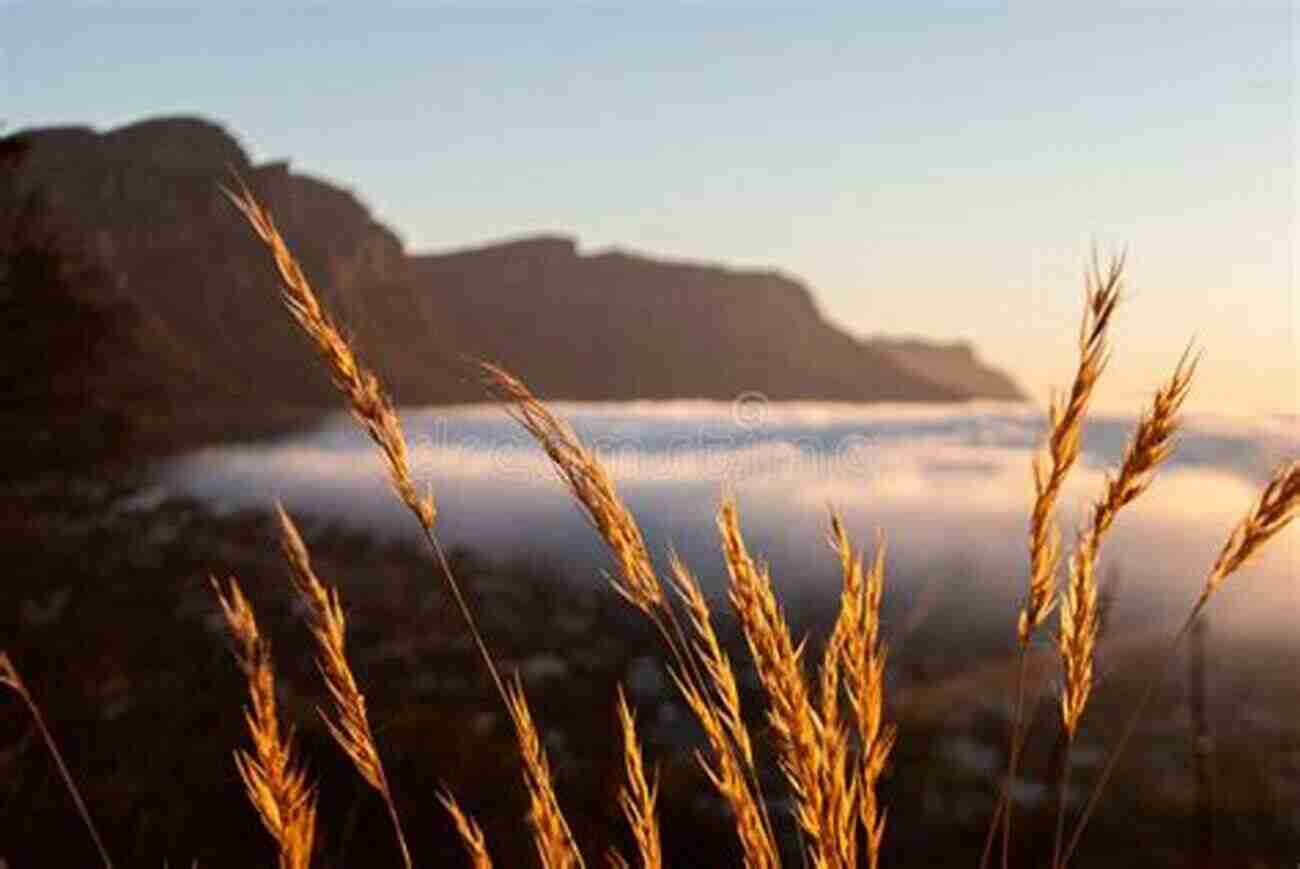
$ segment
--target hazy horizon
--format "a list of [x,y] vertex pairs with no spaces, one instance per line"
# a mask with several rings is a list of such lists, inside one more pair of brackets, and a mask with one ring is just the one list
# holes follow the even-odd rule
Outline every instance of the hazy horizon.
[[1132,5],[1082,13],[973,4],[903,12],[827,7],[800,12],[697,6],[654,11],[424,8],[405,3],[366,11],[317,5],[275,9],[166,4],[0,3],[0,68],[11,85],[2,120],[6,130],[62,123],[109,127],[160,114],[201,114],[229,128],[258,160],[288,158],[296,168],[350,188],[415,251],[436,251],[549,230],[575,236],[584,252],[614,246],[660,257],[781,271],[808,284],[826,318],[857,334],[971,341],[984,360],[1010,373],[1037,402],[1068,380],[1088,247],[1129,248],[1131,292],[1114,330],[1114,363],[1098,391],[1099,408],[1136,411],[1194,336],[1206,355],[1188,408],[1224,414],[1296,414],[1300,393],[1294,265],[1297,239],[1295,10],[1287,4]]

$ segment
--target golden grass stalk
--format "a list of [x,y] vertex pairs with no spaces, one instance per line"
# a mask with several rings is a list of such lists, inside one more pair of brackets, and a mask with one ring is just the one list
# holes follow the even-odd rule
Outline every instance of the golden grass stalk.
[[369,722],[364,695],[360,691],[346,657],[346,622],[337,590],[324,586],[313,570],[308,551],[295,525],[283,508],[277,505],[281,547],[289,567],[295,590],[308,611],[308,623],[317,648],[317,663],[333,701],[333,714],[320,712],[333,738],[352,762],[359,775],[379,793],[385,801],[405,865],[410,869],[412,862],[390,786]]
[[1092,689],[1095,646],[1099,625],[1099,597],[1095,569],[1096,537],[1091,528],[1082,534],[1071,562],[1069,585],[1061,603],[1058,645],[1063,671],[1063,686],[1061,700],[1062,723],[1068,739],[1072,741]]
[[1113,257],[1103,269],[1095,254],[1089,269],[1085,274],[1085,300],[1078,341],[1079,358],[1069,396],[1052,395],[1048,410],[1049,429],[1045,453],[1036,454],[1032,466],[1035,495],[1030,517],[1028,592],[1018,618],[1019,664],[1006,779],[986,839],[980,867],[988,865],[995,833],[1000,821],[1003,833],[1003,867],[1008,865],[1012,807],[1009,799],[1021,753],[1029,643],[1050,612],[1054,602],[1061,555],[1061,535],[1055,519],[1055,507],[1066,478],[1076,462],[1082,446],[1083,424],[1094,389],[1109,360],[1108,330],[1122,291],[1125,256]]
[[688,672],[674,671],[672,675],[685,701],[703,728],[713,757],[712,763],[700,753],[697,758],[707,777],[733,811],[745,869],[777,869],[780,863],[775,838],[758,789],[753,747],[743,719],[738,687],[730,659],[723,650],[713,626],[711,614],[699,583],[673,552],[669,559],[673,586],[684,606],[694,639],[691,650],[704,676],[704,684],[692,680]]
[[431,494],[419,495],[411,476],[407,448],[398,414],[376,375],[359,361],[350,343],[317,296],[299,263],[278,230],[271,215],[255,198],[247,187],[241,185],[241,192],[224,191],[243,215],[271,253],[281,281],[281,300],[324,363],[336,388],[343,394],[354,418],[363,426],[382,453],[387,463],[391,484],[401,500],[419,517],[422,525],[432,527],[437,512]]
[[619,566],[613,585],[616,591],[654,624],[677,662],[672,675],[685,701],[699,721],[709,741],[713,762],[699,758],[706,775],[733,809],[747,869],[767,869],[778,865],[775,839],[766,816],[754,766],[752,747],[743,723],[733,672],[712,628],[708,608],[696,582],[674,554],[671,559],[675,588],[687,611],[696,640],[688,640],[654,568],[640,528],[617,491],[613,479],[596,454],[580,441],[574,430],[535,397],[523,382],[498,366],[484,363],[483,370],[489,389],[509,407],[510,414],[536,440]]
[[1071,561],[1069,586],[1060,607],[1060,632],[1058,636],[1058,648],[1062,662],[1063,684],[1060,704],[1065,738],[1063,765],[1057,804],[1056,832],[1054,838],[1052,865],[1053,869],[1060,865],[1066,799],[1071,775],[1071,753],[1079,722],[1092,691],[1095,649],[1100,627],[1099,593],[1095,569],[1095,561],[1101,535],[1095,525],[1082,532]]
[[631,604],[652,617],[664,606],[664,595],[638,524],[617,493],[612,478],[594,453],[584,445],[570,427],[536,399],[524,383],[499,366],[484,362],[482,366],[489,389],[506,405],[511,416],[533,436],[551,460],[554,467],[616,560],[620,571],[613,587]]
[[1061,707],[1066,743],[1058,802],[1052,866],[1060,866],[1066,800],[1072,769],[1069,759],[1079,724],[1092,691],[1095,653],[1101,620],[1096,564],[1100,544],[1121,509],[1146,491],[1158,466],[1172,454],[1174,437],[1179,425],[1178,414],[1189,392],[1197,363],[1185,352],[1169,380],[1155,394],[1150,408],[1141,414],[1116,476],[1107,476],[1103,497],[1094,504],[1090,524],[1081,531],[1071,562],[1070,581],[1061,605],[1058,647],[1062,662],[1063,680]]
[[1116,768],[1120,757],[1130,741],[1156,689],[1174,662],[1179,645],[1191,631],[1212,597],[1225,580],[1248,564],[1261,550],[1263,546],[1289,524],[1300,508],[1300,461],[1289,460],[1278,467],[1256,501],[1229,535],[1207,575],[1203,587],[1186,619],[1169,644],[1163,668],[1151,678],[1100,774],[1058,865],[1064,869],[1077,848],[1083,832],[1099,804],[1102,792]]
[[250,704],[244,712],[253,746],[252,752],[236,750],[235,761],[249,799],[279,847],[279,869],[306,869],[310,865],[315,829],[315,795],[295,754],[291,732],[282,732],[277,711],[270,645],[259,631],[252,608],[236,581],[232,577],[226,591],[214,577],[211,581],[235,644],[235,657],[248,683]]
[[1300,461],[1292,460],[1277,469],[1255,504],[1229,536],[1207,576],[1196,609],[1202,608],[1225,580],[1248,563],[1268,541],[1291,522],[1300,506]]
[[670,556],[670,573],[673,586],[683,604],[695,640],[692,648],[713,693],[709,705],[737,749],[740,758],[746,766],[752,767],[754,763],[752,743],[744,723],[738,685],[729,657],[722,648],[712,622],[712,615],[698,581],[674,551]]
[[1071,560],[1070,581],[1061,604],[1058,644],[1064,670],[1064,689],[1062,697],[1063,724],[1069,738],[1073,739],[1092,687],[1092,666],[1099,623],[1098,586],[1095,567],[1101,543],[1121,509],[1131,503],[1149,488],[1155,471],[1172,453],[1179,422],[1178,414],[1189,393],[1196,366],[1195,360],[1189,360],[1190,347],[1183,355],[1170,379],[1157,391],[1149,408],[1143,411],[1126,449],[1118,473],[1107,476],[1103,496],[1093,505],[1090,524],[1081,531]]
[[658,783],[650,784],[646,777],[642,755],[635,728],[635,722],[621,687],[617,697],[617,708],[624,746],[624,756],[627,780],[620,792],[619,802],[631,829],[643,869],[662,869],[663,863],[660,830],[656,810]]
[[832,731],[840,727],[841,661],[850,633],[856,627],[862,603],[863,569],[860,556],[853,550],[839,516],[832,511],[830,519],[831,528],[829,542],[838,555],[841,565],[842,587],[838,613],[825,645],[819,677],[819,711],[825,728]]
[[[398,415],[377,377],[360,363],[349,342],[321,302],[267,210],[243,187],[238,194],[226,191],[271,253],[281,278],[281,298],[290,314],[325,364],[336,387],[342,393],[353,416],[369,434],[387,463],[391,486],[419,523],[429,548],[442,569],[447,585],[502,701],[509,708],[524,702],[522,694],[512,694],[505,684],[434,531],[436,512],[432,495],[419,496],[411,476],[407,445]],[[315,618],[314,632],[321,648],[322,670],[336,702],[337,722],[326,719],[336,739],[347,753],[362,776],[384,796],[407,867],[411,864],[396,808],[365,715],[364,699],[356,687],[343,653],[343,615],[335,593],[326,591],[311,574],[306,549],[288,517],[280,510],[284,547],[303,596]],[[566,821],[558,817],[569,838],[569,850],[578,854]],[[513,716],[521,745],[528,737],[518,730],[521,718]]]
[[853,804],[834,771],[833,760],[827,753],[828,738],[801,665],[802,647],[796,647],[774,595],[769,573],[751,558],[744,543],[735,502],[725,499],[717,517],[729,579],[729,597],[737,613],[760,679],[769,700],[769,716],[782,769],[790,784],[797,803],[796,816],[805,835],[811,865],[817,869],[844,866],[844,843],[836,836],[843,827],[842,806]]
[[[819,676],[819,714],[821,718],[822,751],[827,762],[828,792],[834,795],[828,813],[835,819],[836,827],[833,835],[839,844],[838,857],[845,866],[857,866],[859,812],[854,809],[859,797],[857,776],[850,773],[848,752],[849,732],[841,717],[842,660],[849,655],[848,649],[853,632],[858,629],[863,606],[863,572],[861,558],[851,547],[839,516],[832,512],[830,541],[841,562],[842,584],[840,607],[823,652]],[[846,668],[854,664],[845,661]]]
[[1027,598],[1019,617],[1018,634],[1022,647],[1027,646],[1033,634],[1050,612],[1060,557],[1060,535],[1054,520],[1055,505],[1064,482],[1077,459],[1081,448],[1084,418],[1095,386],[1108,361],[1107,334],[1113,312],[1118,302],[1122,286],[1124,260],[1122,256],[1111,260],[1104,272],[1095,259],[1085,281],[1085,306],[1080,328],[1078,365],[1068,399],[1054,394],[1049,405],[1049,431],[1046,456],[1036,455],[1033,465],[1035,496],[1030,523],[1030,566]]
[[464,812],[451,794],[443,793],[437,797],[452,817],[458,834],[471,861],[471,869],[493,869],[493,864],[486,846],[484,834],[475,820]]
[[529,820],[542,869],[577,869],[586,865],[577,848],[556,797],[548,760],[521,685],[517,677],[514,681],[506,684],[507,708],[515,727],[530,803]]
[[276,227],[270,213],[258,202],[245,185],[238,194],[226,190],[227,195],[244,216],[271,253],[281,280],[281,300],[308,341],[317,351],[353,417],[369,435],[380,451],[388,468],[391,486],[419,523],[429,548],[442,569],[447,585],[498,692],[504,702],[505,688],[497,667],[462,592],[434,530],[436,511],[432,494],[419,495],[411,475],[407,445],[398,413],[376,375],[361,364],[349,341],[320,301],[297,260]]
[[1092,528],[1098,539],[1108,531],[1120,509],[1129,504],[1149,488],[1155,471],[1173,452],[1174,440],[1181,422],[1179,415],[1191,388],[1199,358],[1192,357],[1190,345],[1184,352],[1170,378],[1156,392],[1149,407],[1140,415],[1134,433],[1126,447],[1119,471],[1114,477],[1107,476],[1104,496],[1093,507]]
[[[857,803],[857,820],[864,832],[868,867],[877,869],[885,826],[885,815],[878,803],[877,786],[887,764],[896,736],[895,727],[884,724],[884,679],[886,652],[879,638],[886,548],[883,536],[878,541],[870,568],[864,572],[861,553],[853,550],[839,516],[832,515],[831,541],[840,558],[844,579],[841,607],[823,665],[823,675],[832,666],[830,656],[834,649],[842,660],[843,677],[860,747],[859,759],[852,791]],[[828,707],[823,693],[823,709]]]
[[93,841],[102,863],[108,869],[112,869],[113,863],[89,812],[86,804],[46,723],[38,705],[32,697],[21,676],[6,652],[0,650],[0,682],[14,692],[24,703],[52,758],[83,822]]
[[755,777],[753,768],[740,757],[711,699],[695,685],[682,678],[679,670],[672,670],[671,675],[685,702],[702,726],[712,754],[712,761],[701,752],[697,752],[697,760],[711,784],[732,810],[742,851],[743,866],[747,869],[777,869],[780,865],[779,854],[765,809],[755,794],[751,784]]

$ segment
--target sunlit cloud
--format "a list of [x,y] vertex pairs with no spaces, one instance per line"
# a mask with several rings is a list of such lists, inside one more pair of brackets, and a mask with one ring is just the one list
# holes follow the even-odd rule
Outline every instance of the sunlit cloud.
[[[988,593],[1012,601],[1023,581],[1032,451],[1041,431],[1041,415],[1029,408],[1008,405],[871,407],[819,404],[771,405],[751,428],[737,424],[731,405],[713,402],[676,402],[663,405],[559,405],[589,441],[596,444],[657,553],[676,546],[711,581],[719,581],[712,517],[722,491],[739,498],[747,531],[789,593],[825,594],[836,582],[835,563],[823,542],[828,507],[835,506],[864,543],[880,528],[891,540],[891,572],[904,583],[937,572],[965,572]],[[1135,617],[1152,607],[1163,616],[1181,611],[1195,593],[1207,566],[1277,460],[1297,452],[1296,428],[1283,419],[1191,418],[1177,454],[1148,493],[1124,513],[1102,552],[1103,569],[1123,572],[1125,597],[1118,612]],[[448,543],[511,557],[547,557],[577,577],[598,580],[606,559],[545,458],[498,408],[414,410],[406,414],[417,474],[432,485],[440,503],[441,532]],[[352,423],[340,417],[310,434],[269,445],[212,448],[173,464],[167,485],[224,504],[262,506],[277,498],[299,513],[350,523],[376,534],[416,537],[418,531],[387,490],[381,467]],[[1283,624],[1297,614],[1297,552],[1286,536],[1238,584],[1250,586],[1248,595],[1228,589],[1220,608],[1244,624]],[[1084,458],[1062,494],[1060,523],[1068,545],[1086,502],[1101,491],[1107,467],[1118,455],[1132,421],[1100,416],[1089,430]]]

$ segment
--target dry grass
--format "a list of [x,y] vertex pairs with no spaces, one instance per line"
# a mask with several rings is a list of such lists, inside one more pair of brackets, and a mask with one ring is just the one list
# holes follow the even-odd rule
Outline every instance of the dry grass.
[[308,614],[309,627],[317,648],[316,661],[333,701],[333,715],[322,711],[321,715],[335,741],[349,758],[359,775],[383,797],[390,816],[404,863],[410,869],[412,862],[395,802],[370,724],[365,699],[356,682],[346,656],[346,622],[337,591],[324,585],[313,571],[308,551],[296,527],[286,511],[277,506],[281,548],[289,568],[294,587]]
[[1225,542],[1208,574],[1196,606],[1197,611],[1203,608],[1226,579],[1246,565],[1268,541],[1289,524],[1300,507],[1300,462],[1292,460],[1277,469],[1254,506],[1240,522]]
[[[856,865],[856,844],[854,800],[846,773],[846,733],[837,725],[829,728],[817,709],[801,663],[802,647],[796,647],[776,600],[768,570],[755,562],[746,549],[735,504],[727,499],[719,511],[718,522],[730,584],[728,596],[741,623],[745,638],[770,704],[769,718],[780,763],[797,801],[797,818],[804,832],[810,864],[818,869]],[[828,705],[838,708],[838,699]]]
[[47,726],[39,706],[33,698],[19,672],[6,652],[0,650],[0,683],[15,693],[25,705],[47,748],[58,769],[60,776],[72,799],[79,815],[88,832],[105,867],[112,869],[113,862],[76,783],[54,738]]
[[324,364],[335,386],[343,395],[352,414],[368,433],[385,458],[391,483],[400,500],[418,516],[423,526],[432,527],[437,514],[432,494],[420,495],[411,476],[407,446],[398,414],[377,376],[360,362],[348,339],[318,298],[299,263],[280,234],[271,215],[245,186],[239,193],[226,190],[227,197],[241,212],[271,254],[281,281],[281,301]]
[[457,833],[460,837],[470,861],[471,869],[493,869],[493,864],[488,851],[484,835],[477,822],[463,811],[451,794],[440,794],[439,800],[452,817]]
[[[822,666],[820,702],[815,702],[799,652],[777,604],[769,575],[750,558],[741,536],[737,507],[727,500],[718,514],[719,530],[731,583],[729,593],[770,704],[769,715],[782,768],[799,805],[797,816],[804,834],[810,863],[817,867],[855,867],[862,839],[873,866],[883,832],[883,819],[875,800],[875,784],[884,768],[890,738],[881,725],[883,705],[883,658],[876,639],[883,574],[883,552],[874,564],[871,583],[861,582],[861,567],[846,574],[846,585],[858,579]],[[617,492],[613,479],[595,454],[519,380],[494,364],[483,366],[490,387],[540,445],[618,564],[615,590],[651,620],[665,640],[676,664],[673,676],[685,701],[705,731],[711,757],[700,759],[710,780],[732,809],[746,867],[779,866],[778,849],[758,786],[752,742],[744,724],[734,673],[713,628],[708,606],[691,572],[674,556],[670,556],[671,583],[684,609],[689,634],[655,570],[638,523]],[[852,765],[849,750],[850,732],[840,719],[839,672],[843,660],[849,661],[850,697],[862,761]]]
[[225,591],[214,577],[212,582],[234,643],[235,656],[248,683],[250,699],[245,715],[254,751],[237,751],[235,761],[249,799],[279,846],[279,869],[307,869],[310,863],[315,832],[315,795],[295,754],[291,733],[282,730],[277,710],[274,675],[269,644],[259,631],[252,608],[235,579],[231,578]]
[[1122,290],[1124,257],[1116,257],[1103,269],[1095,258],[1086,280],[1084,309],[1079,336],[1079,358],[1076,373],[1068,397],[1053,396],[1049,406],[1049,431],[1046,457],[1036,456],[1033,466],[1035,497],[1030,520],[1030,566],[1027,598],[1020,615],[1018,630],[1021,646],[1027,646],[1036,630],[1048,616],[1055,593],[1056,577],[1060,560],[1060,535],[1053,514],[1060,491],[1079,454],[1086,412],[1095,386],[1109,361],[1108,329]]
[[1103,495],[1093,506],[1090,523],[1080,531],[1070,563],[1070,580],[1061,601],[1058,646],[1062,662],[1064,682],[1061,701],[1063,727],[1072,740],[1092,689],[1093,658],[1100,621],[1099,592],[1096,563],[1102,541],[1121,509],[1135,500],[1149,488],[1155,471],[1172,453],[1179,422],[1178,414],[1190,391],[1195,365],[1186,352],[1167,383],[1156,392],[1151,406],[1139,418],[1136,429],[1126,448],[1119,470],[1115,476],[1107,477]]
[[838,652],[844,675],[843,679],[860,745],[858,766],[853,783],[858,809],[857,814],[865,840],[867,863],[871,869],[877,867],[885,826],[884,813],[877,801],[877,785],[883,773],[896,736],[894,727],[884,723],[885,650],[880,640],[880,615],[884,586],[885,545],[883,535],[879,538],[871,565],[864,574],[861,554],[854,552],[838,516],[832,516],[831,540],[840,558],[844,579],[841,607],[823,665],[823,706],[827,720],[835,720],[836,703],[830,697],[838,691],[833,683],[832,653]]
[[613,479],[595,454],[519,380],[494,364],[482,366],[489,388],[506,404],[512,416],[535,438],[617,563],[619,572],[612,582],[615,591],[647,617],[662,636],[674,660],[673,677],[685,701],[705,731],[713,759],[699,758],[704,770],[733,811],[747,869],[770,869],[779,865],[778,850],[758,784],[752,747],[741,716],[734,673],[718,642],[703,595],[690,572],[675,557],[671,557],[674,585],[685,607],[695,638],[690,640],[652,564],[640,527],[616,490]]
[[1063,869],[1077,848],[1086,827],[1100,803],[1102,794],[1163,676],[1174,663],[1179,646],[1192,631],[1214,594],[1226,579],[1256,557],[1263,546],[1286,526],[1300,509],[1300,461],[1290,460],[1277,468],[1256,502],[1230,533],[1208,573],[1202,589],[1182,626],[1170,641],[1163,670],[1149,679],[1145,690],[1125,724],[1120,738],[1112,750],[1075,827],[1059,864]]
[[615,589],[634,606],[653,617],[658,617],[665,609],[665,597],[638,524],[616,491],[612,478],[594,453],[581,442],[571,428],[534,397],[523,382],[499,366],[485,362],[483,369],[487,385],[521,426],[532,435],[551,460],[554,467],[617,562],[620,574],[614,582]]
[[672,581],[686,611],[693,639],[689,647],[701,675],[694,679],[688,672],[674,671],[674,680],[685,702],[703,729],[709,744],[710,756],[698,754],[698,760],[708,779],[732,811],[745,869],[774,869],[780,865],[778,848],[757,782],[753,745],[745,725],[735,673],[714,629],[711,613],[697,579],[673,552],[669,557]]
[[[882,536],[868,565],[833,513],[829,539],[843,574],[838,614],[819,662],[809,662],[805,644],[792,635],[767,568],[747,548],[735,502],[726,497],[717,514],[719,540],[729,580],[727,592],[765,697],[773,747],[793,797],[805,862],[818,869],[878,866],[887,815],[876,794],[896,737],[886,718],[886,653],[879,636],[886,563]],[[707,779],[730,810],[745,869],[778,869],[780,850],[757,774],[759,753],[745,721],[735,670],[717,635],[710,606],[690,569],[669,552],[667,583],[660,577],[639,526],[598,456],[520,380],[496,365],[483,366],[488,386],[544,451],[616,562],[613,588],[657,629],[668,650],[670,676],[705,733],[699,759]],[[231,196],[277,265],[285,307],[329,372],[348,407],[379,449],[395,493],[418,521],[513,725],[529,806],[527,822],[542,869],[585,869],[585,861],[560,804],[542,739],[519,680],[503,679],[433,532],[436,513],[431,492],[421,495],[412,477],[407,445],[395,407],[315,294],[268,212],[245,189]],[[1021,658],[1007,782],[1013,779],[1022,742],[1026,650],[1055,604],[1062,546],[1054,515],[1060,492],[1079,455],[1088,403],[1108,358],[1107,332],[1122,288],[1123,259],[1088,272],[1077,371],[1068,396],[1051,401],[1046,451],[1034,463],[1027,592],[1013,635]],[[1120,511],[1149,488],[1155,470],[1170,454],[1195,366],[1186,355],[1140,420],[1115,477],[1110,477],[1078,537],[1060,607],[1059,651],[1064,672],[1061,728],[1072,741],[1093,688],[1092,665],[1099,614],[1096,567],[1102,541]],[[294,755],[292,735],[279,720],[270,650],[237,583],[217,592],[250,692],[246,717],[253,748],[235,755],[248,797],[279,846],[282,868],[311,865],[316,797]],[[333,737],[362,778],[384,798],[405,866],[414,865],[360,688],[347,660],[345,615],[337,592],[318,579],[302,538],[286,511],[277,508],[282,549],[315,642],[317,664],[333,701],[323,716]],[[1248,563],[1293,517],[1300,503],[1300,464],[1283,465],[1223,546],[1186,623],[1171,644],[1169,658],[1223,581]],[[632,712],[620,691],[617,700],[625,778],[618,800],[636,847],[635,862],[611,851],[612,866],[664,867],[656,776],[648,775]],[[1107,762],[1065,847],[1061,814],[1053,865],[1067,866],[1145,703],[1143,699]],[[7,656],[0,652],[0,681],[21,696],[40,728],[107,866],[112,865],[34,701]],[[483,831],[449,794],[439,795],[474,869],[493,866]],[[1009,860],[1010,810],[1004,799],[993,816],[983,859],[988,860],[996,829],[1003,831],[1003,862]]]
[[636,732],[634,718],[624,695],[620,689],[617,708],[622,733],[627,781],[620,793],[619,801],[630,828],[639,853],[642,869],[663,869],[662,847],[656,808],[658,797],[658,785],[650,783],[646,777],[643,758]]
[[521,753],[521,762],[530,803],[528,820],[533,832],[534,843],[542,869],[576,869],[585,865],[559,804],[554,788],[549,763],[520,682],[516,680],[507,685],[507,709],[514,724]]
[[[239,193],[225,191],[270,252],[280,278],[282,303],[310,345],[314,347],[353,416],[378,448],[388,468],[391,487],[418,522],[502,702],[509,708],[524,759],[525,778],[531,793],[542,795],[534,805],[533,822],[543,821],[548,834],[560,829],[567,843],[561,850],[548,837],[545,851],[558,861],[547,866],[584,865],[571,832],[555,804],[549,770],[540,749],[521,688],[504,681],[434,531],[436,512],[432,492],[420,496],[410,474],[409,451],[398,414],[377,376],[360,362],[352,346],[320,300],[270,215],[245,186]],[[343,653],[343,613],[335,592],[327,593],[311,573],[306,549],[286,513],[279,509],[283,549],[293,571],[298,590],[312,615],[323,675],[335,700],[337,718],[327,721],[335,738],[363,778],[384,796],[406,865],[411,861],[399,817],[365,713],[364,698],[358,690]]]
[[1066,740],[1064,771],[1060,785],[1053,865],[1060,865],[1065,806],[1072,768],[1069,758],[1082,715],[1092,692],[1095,651],[1101,624],[1101,606],[1096,564],[1102,541],[1121,509],[1134,501],[1150,487],[1155,470],[1172,454],[1181,408],[1189,394],[1196,366],[1187,349],[1168,381],[1156,392],[1150,408],[1144,411],[1126,448],[1118,473],[1107,477],[1102,497],[1093,506],[1090,522],[1080,531],[1070,563],[1070,579],[1060,605],[1060,627],[1057,639],[1063,674],[1060,705]]
[[1029,645],[1054,606],[1061,555],[1061,536],[1055,517],[1056,504],[1063,486],[1080,453],[1086,414],[1093,391],[1109,359],[1108,331],[1123,288],[1124,257],[1114,257],[1103,270],[1095,253],[1085,277],[1084,305],[1078,340],[1078,363],[1068,396],[1053,395],[1048,408],[1049,428],[1045,453],[1034,456],[1033,467],[1034,500],[1030,515],[1029,542],[1029,565],[1026,599],[1018,617],[1019,665],[1005,783],[986,837],[981,867],[986,866],[991,855],[995,833],[1001,823],[1003,863],[1005,869],[1009,860],[1012,807],[1008,798],[1022,752]]

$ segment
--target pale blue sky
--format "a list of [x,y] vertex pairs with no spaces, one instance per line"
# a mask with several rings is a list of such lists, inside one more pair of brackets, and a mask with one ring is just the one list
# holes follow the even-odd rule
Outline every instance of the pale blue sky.
[[1195,333],[1207,351],[1196,408],[1297,412],[1297,117],[1295,9],[1286,3],[1021,4],[861,4],[796,11],[701,3],[646,10],[609,4],[474,8],[469,4],[253,4],[0,2],[0,117],[8,129],[62,122],[112,126],[159,113],[200,113],[226,125],[258,159],[289,157],[298,168],[348,185],[416,251],[455,247],[544,229],[573,233],[588,250],[614,245],[661,255],[781,269],[810,283],[828,316],[851,330],[969,339],[1039,396],[1068,377],[1084,257],[1092,240],[1130,248],[1134,291],[1119,323],[1104,405],[1135,407]]

